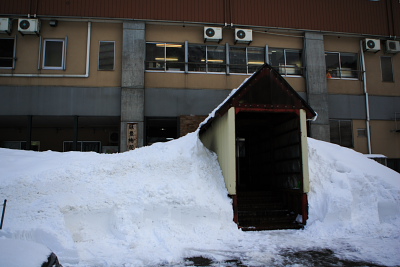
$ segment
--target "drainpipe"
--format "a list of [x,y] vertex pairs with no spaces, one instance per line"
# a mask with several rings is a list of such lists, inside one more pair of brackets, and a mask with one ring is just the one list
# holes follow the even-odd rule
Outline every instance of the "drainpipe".
[[[91,22],[88,22],[87,31],[87,42],[86,61],[86,65],[85,74],[0,74],[0,77],[32,77],[53,78],[87,78],[89,77],[90,57],[91,34]],[[40,52],[42,51],[38,51],[41,56]]]
[[363,88],[365,96],[366,116],[366,128],[367,132],[368,150],[368,154],[372,154],[371,146],[371,142],[370,123],[369,104],[369,100],[368,95],[366,81],[366,71],[364,53],[362,44],[362,40],[360,40],[360,53],[362,65],[361,68],[362,66],[361,72],[363,76],[362,78],[363,82]]

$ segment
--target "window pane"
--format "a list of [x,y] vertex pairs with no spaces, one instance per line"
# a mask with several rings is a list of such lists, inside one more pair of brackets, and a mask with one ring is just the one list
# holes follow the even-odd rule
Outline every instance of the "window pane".
[[231,47],[230,50],[230,68],[229,68],[231,73],[247,73],[246,54],[246,48],[244,47]]
[[248,66],[248,72],[250,73],[254,73],[259,67],[265,63],[265,48],[257,47],[249,47],[247,48]]
[[182,44],[166,44],[166,62],[167,70],[174,71],[184,71],[185,69],[185,52],[184,45]]
[[112,42],[101,41],[100,43],[99,54],[99,67],[98,65],[99,70],[114,70],[114,54],[115,44],[116,43]]
[[51,40],[46,40],[45,42],[44,63],[44,67],[58,68],[62,68],[63,60],[63,41],[59,40],[55,41]]
[[300,50],[286,50],[286,74],[299,75],[303,74],[302,73],[302,54]]
[[0,67],[7,68],[12,68],[13,66],[14,46],[14,39],[10,39],[6,38],[8,39],[0,39]]
[[163,43],[147,43],[146,46],[146,69],[149,70],[164,70],[165,62],[165,44]]
[[353,147],[352,129],[352,125],[351,121],[345,121],[341,120],[340,123],[340,137],[341,141],[340,145],[342,146],[349,147]]
[[271,48],[269,54],[269,61],[271,66],[281,74],[285,74],[285,69],[283,66],[285,65],[284,50],[285,49]]
[[327,74],[331,74],[331,77],[340,77],[339,72],[340,67],[339,66],[339,53],[326,53],[325,55]]
[[207,62],[208,72],[225,72],[226,68],[225,67],[225,46],[207,46]]
[[392,82],[394,81],[393,76],[392,60],[391,57],[381,57],[381,65],[382,77],[382,81],[387,82]]
[[196,71],[205,72],[206,70],[206,46],[204,45],[189,45],[188,50],[188,55],[189,71]]
[[339,121],[337,120],[331,120],[329,121],[330,125],[330,142],[333,143],[341,145],[340,144],[340,138]]
[[341,74],[341,77],[344,78],[356,78],[358,77],[357,68],[357,62],[358,58],[357,54],[351,53],[340,53]]

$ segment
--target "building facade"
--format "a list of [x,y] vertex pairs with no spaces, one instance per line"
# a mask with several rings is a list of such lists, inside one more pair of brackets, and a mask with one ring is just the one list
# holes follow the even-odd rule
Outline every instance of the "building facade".
[[0,12],[0,146],[9,148],[66,151],[73,150],[107,152],[124,151],[156,142],[174,139],[196,129],[198,124],[235,88],[266,62],[275,68],[318,114],[317,119],[309,124],[311,137],[343,145],[365,154],[382,154],[389,158],[400,158],[400,2],[396,0],[340,0],[333,3],[316,0],[297,1],[291,0],[280,1],[200,0],[189,1],[171,0],[132,1],[124,0],[113,1],[75,0],[62,1],[38,0],[16,0],[1,4]]

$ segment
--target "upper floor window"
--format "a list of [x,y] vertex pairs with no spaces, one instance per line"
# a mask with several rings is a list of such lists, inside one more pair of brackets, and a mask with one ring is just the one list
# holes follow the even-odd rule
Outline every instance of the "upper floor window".
[[99,70],[114,70],[115,64],[115,42],[113,41],[100,41],[99,46],[98,71]]
[[45,41],[44,39],[43,56],[43,69],[65,69],[65,40],[63,39],[46,39]]
[[185,71],[185,48],[184,44],[176,43],[146,43],[146,69],[149,70],[174,71]]
[[13,38],[0,38],[0,68],[14,69],[15,47],[15,39]]
[[302,51],[293,49],[274,48],[270,48],[268,53],[269,55],[269,59],[270,65],[282,75],[302,75],[303,71],[302,58]]
[[355,53],[330,52],[329,52],[326,52],[325,55],[326,64],[327,78],[358,78],[358,69],[357,65],[358,59],[358,55]]
[[229,73],[243,73],[250,74],[256,71],[259,67],[265,63],[265,48],[257,47],[230,47],[229,60],[230,58],[229,65]]
[[392,57],[388,56],[382,56],[381,59],[381,63],[382,81],[385,82],[394,82],[393,74]]
[[217,45],[204,45],[190,44],[188,48],[188,70],[196,72],[226,72],[226,57],[225,46]]

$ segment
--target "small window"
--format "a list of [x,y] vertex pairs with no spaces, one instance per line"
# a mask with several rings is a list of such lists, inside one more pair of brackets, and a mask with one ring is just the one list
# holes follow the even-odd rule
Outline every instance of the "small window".
[[0,41],[0,68],[12,69],[14,67],[15,39],[13,38],[1,38]]
[[329,52],[328,52],[325,53],[326,69],[328,78],[358,78],[358,68],[357,64],[358,60],[358,55],[354,53]]
[[185,71],[185,48],[184,44],[174,43],[146,43],[146,70],[174,71]]
[[382,81],[385,82],[394,82],[393,75],[392,58],[387,56],[382,56],[381,59],[381,63]]
[[350,147],[349,148],[353,147],[353,139],[352,128],[352,124],[351,120],[330,120],[330,142],[333,143],[346,147]]
[[64,57],[65,53],[64,49],[64,40],[57,40],[51,39],[53,40],[44,40],[44,44],[43,51],[44,49],[43,58],[43,69],[64,69]]
[[302,75],[302,54],[301,50],[286,49],[276,48],[270,48],[269,53],[269,57],[270,65],[282,75]]
[[98,69],[99,70],[114,70],[115,66],[115,42],[113,41],[100,41],[99,48]]

